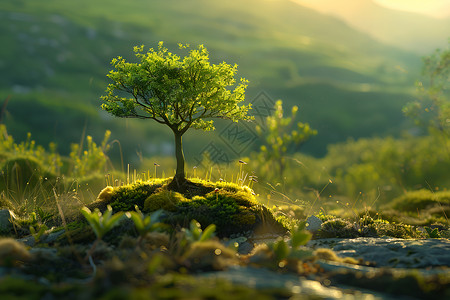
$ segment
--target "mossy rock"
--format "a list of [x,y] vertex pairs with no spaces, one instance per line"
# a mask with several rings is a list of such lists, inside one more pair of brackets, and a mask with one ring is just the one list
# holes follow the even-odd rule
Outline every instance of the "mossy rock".
[[154,194],[156,190],[162,187],[162,186],[168,182],[164,180],[155,180],[153,181],[138,181],[132,184],[118,187],[106,186],[99,194],[95,201],[87,205],[88,208],[93,211],[95,208],[99,208],[100,211],[104,211],[109,204],[112,207],[113,211],[134,211],[136,204],[140,210],[143,210],[145,201],[148,197]]
[[[257,231],[265,232],[269,231],[273,231],[282,233],[286,232],[286,228],[278,222],[270,211],[264,206],[258,203],[251,190],[246,187],[228,185],[224,186],[222,182],[217,185],[213,185],[214,191],[208,193],[203,196],[198,195],[191,198],[178,198],[176,201],[176,209],[172,208],[170,213],[168,213],[164,221],[174,226],[179,225],[183,227],[187,226],[193,218],[201,224],[203,228],[211,224],[216,224],[216,232],[219,237],[224,237],[236,234],[242,234]],[[178,197],[182,194],[177,194]],[[221,185],[223,189],[219,188]]]
[[144,211],[148,211],[150,212],[155,211],[161,209],[173,212],[177,210],[177,206],[182,202],[187,199],[180,193],[168,190],[162,189],[162,190],[151,195],[144,201]]
[[133,184],[116,188],[106,187],[99,195],[96,201],[88,205],[91,210],[98,208],[102,211],[106,209],[106,205],[111,205],[113,211],[134,211],[136,205],[141,210],[148,213],[161,209],[166,211],[163,221],[175,227],[180,226],[185,227],[195,218],[204,228],[212,223],[217,226],[216,233],[221,237],[257,231],[267,231],[285,233],[286,229],[273,215],[266,207],[258,203],[252,190],[247,187],[242,187],[236,184],[221,182],[215,183],[198,180],[189,181],[184,187],[187,194],[172,191],[167,188],[170,179],[141,182],[137,182]]
[[436,206],[446,205],[450,205],[450,191],[446,191],[434,192],[427,190],[424,189],[420,190],[408,192],[403,195],[399,197],[394,199],[389,205],[391,208],[405,212],[405,211],[412,212],[416,212],[419,210],[430,208]]
[[354,225],[347,221],[339,218],[329,220],[323,223],[321,228],[316,235],[321,238],[353,238],[359,236],[358,230],[354,226]]

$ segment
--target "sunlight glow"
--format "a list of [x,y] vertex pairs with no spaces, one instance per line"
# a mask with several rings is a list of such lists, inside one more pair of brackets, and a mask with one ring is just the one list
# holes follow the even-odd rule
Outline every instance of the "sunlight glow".
[[450,17],[450,0],[429,0],[425,1],[421,0],[373,0],[377,3],[383,6],[394,9],[413,12],[418,13],[430,15],[436,17]]
[[[427,15],[438,18],[450,17],[450,0],[377,0],[371,0],[375,3],[381,6],[392,9],[397,10],[410,12]],[[344,5],[346,10],[356,10],[367,7],[368,3],[366,1],[356,0],[343,0],[339,1],[331,0],[291,0],[294,2],[317,10],[321,12],[328,13],[337,10],[342,10]]]

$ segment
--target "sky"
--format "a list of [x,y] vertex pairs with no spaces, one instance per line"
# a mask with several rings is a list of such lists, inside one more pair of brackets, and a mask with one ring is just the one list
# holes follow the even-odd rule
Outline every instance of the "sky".
[[450,0],[373,0],[376,2],[384,6],[395,9],[408,11],[425,14],[437,17],[450,17]]

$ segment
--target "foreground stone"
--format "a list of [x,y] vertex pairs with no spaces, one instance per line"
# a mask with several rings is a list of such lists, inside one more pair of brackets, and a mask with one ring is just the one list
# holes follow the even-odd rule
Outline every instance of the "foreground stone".
[[335,251],[339,256],[344,257],[362,258],[364,260],[369,262],[378,267],[413,268],[419,268],[438,267],[443,266],[450,267],[450,239],[409,239],[387,238],[373,238],[361,237],[353,239],[343,239],[335,238],[312,240],[306,245],[313,248],[329,248]]
[[373,291],[367,292],[355,289],[351,290],[322,285],[319,281],[304,278],[291,274],[283,274],[260,268],[234,266],[225,271],[218,272],[204,273],[198,276],[204,277],[224,279],[237,285],[243,285],[258,289],[287,289],[294,294],[293,299],[337,299],[360,300],[367,300],[382,299],[389,300],[394,298],[387,295],[374,293]]

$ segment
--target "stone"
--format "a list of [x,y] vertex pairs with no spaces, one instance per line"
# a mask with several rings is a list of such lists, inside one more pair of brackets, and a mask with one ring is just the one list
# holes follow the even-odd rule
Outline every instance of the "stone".
[[312,215],[306,219],[307,223],[306,229],[311,232],[314,233],[321,229],[323,222],[317,217],[313,215]]
[[0,233],[9,233],[14,228],[12,223],[11,220],[16,218],[15,214],[11,211],[7,209],[3,209],[1,210],[0,211]]
[[328,287],[321,284],[320,282],[300,277],[293,274],[285,274],[268,270],[269,269],[237,266],[230,266],[227,270],[220,272],[204,272],[195,276],[211,278],[224,279],[236,285],[243,285],[258,289],[289,289],[294,295],[293,299],[338,299],[361,300],[370,300],[379,298],[355,289],[353,291],[345,290],[334,287]]
[[345,257],[361,258],[364,260],[372,263],[378,267],[407,268],[448,267],[450,267],[450,240],[446,239],[409,239],[387,238],[376,238],[361,237],[353,239],[337,239],[339,238],[311,240],[306,246],[317,248],[331,248],[338,256]]

